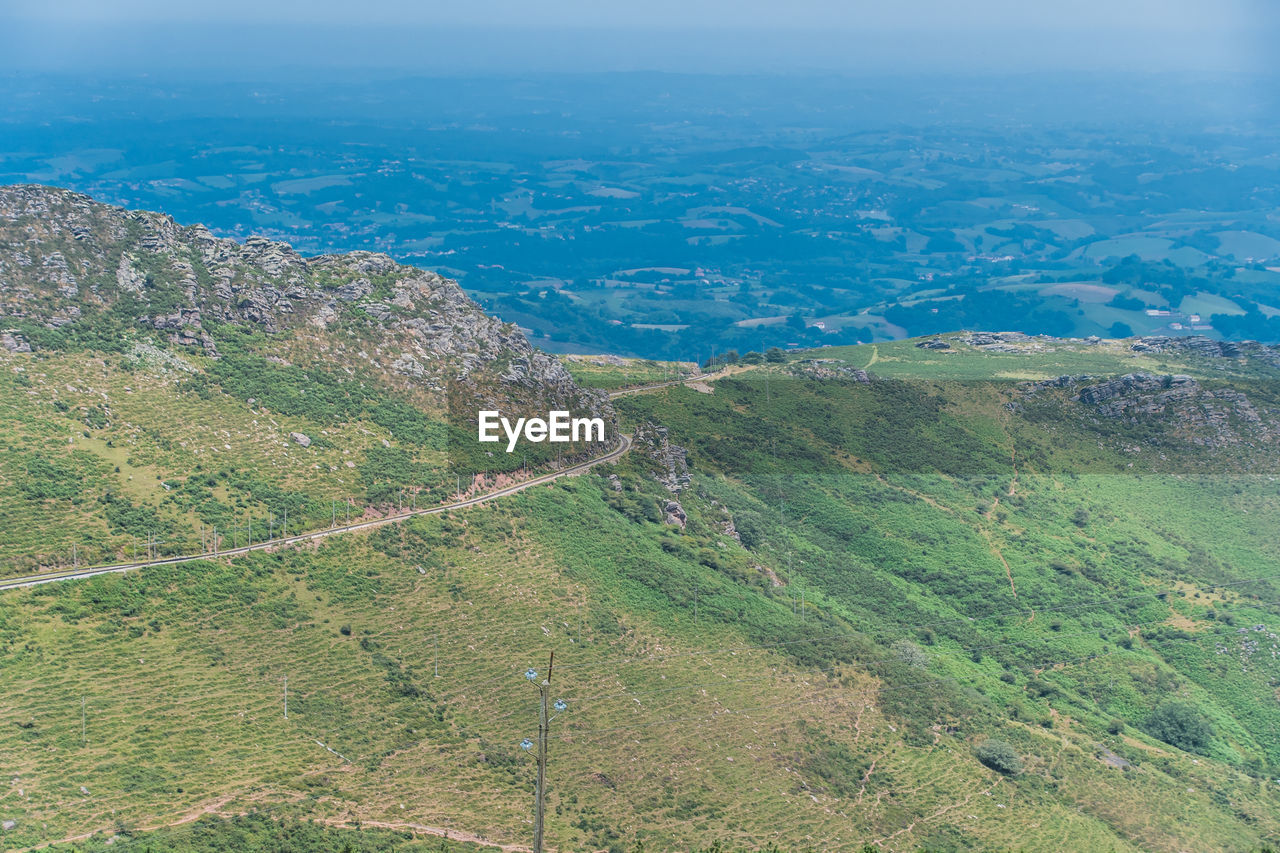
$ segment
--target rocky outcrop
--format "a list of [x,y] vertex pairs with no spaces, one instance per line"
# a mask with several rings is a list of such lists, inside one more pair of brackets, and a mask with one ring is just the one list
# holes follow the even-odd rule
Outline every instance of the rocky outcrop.
[[1165,441],[1178,439],[1209,448],[1273,442],[1277,436],[1272,426],[1274,412],[1264,416],[1246,394],[1234,388],[1205,388],[1195,379],[1186,375],[1159,376],[1145,373],[1132,373],[1121,377],[1082,387],[1075,398],[1099,417],[1123,421],[1129,424],[1160,423],[1167,429]]
[[740,542],[741,538],[736,526],[732,515],[728,508],[715,500],[710,500],[710,506],[720,517],[709,519],[712,526],[718,530],[721,534]]
[[365,349],[364,360],[393,380],[442,392],[457,388],[502,399],[518,398],[613,418],[606,394],[581,389],[558,360],[534,349],[517,327],[487,315],[454,281],[424,269],[401,265],[385,254],[364,251],[306,258],[286,244],[255,236],[240,242],[217,237],[202,225],[183,227],[166,215],[107,206],[79,193],[35,185],[0,187],[0,317],[57,328],[123,304],[135,307],[138,331],[158,333],[173,344],[202,347],[207,355],[218,355],[216,329],[224,325],[256,327],[271,336],[294,334],[323,337],[343,325],[343,336],[326,343],[344,343],[354,328],[374,345]]
[[976,332],[969,334],[963,341],[970,346],[1001,352],[1019,352],[1020,348],[1009,349],[1007,345],[1027,343],[1034,339],[1030,336],[1021,332],[1013,331],[1009,332]]
[[1162,392],[1151,399],[1165,400],[1186,397],[1187,393],[1197,387],[1197,383],[1190,376],[1180,375],[1160,377],[1143,373],[1131,373],[1118,378],[1082,388],[1078,395],[1078,400],[1083,403],[1099,407],[1101,413],[1108,414],[1116,411],[1123,407],[1100,405],[1121,398],[1121,403],[1128,399],[1148,396],[1147,392]]
[[664,502],[663,510],[665,523],[672,525],[677,525],[684,529],[687,523],[687,516],[681,504],[672,498]]
[[1244,349],[1249,345],[1226,341],[1220,341],[1199,335],[1182,337],[1158,336],[1142,336],[1131,345],[1131,349],[1136,352],[1182,352],[1193,353],[1212,358],[1240,358],[1244,353]]
[[669,442],[668,428],[648,422],[637,427],[634,436],[634,446],[655,464],[655,476],[672,494],[678,494],[691,482],[687,461],[687,451],[682,447]]
[[6,330],[0,334],[0,345],[9,352],[16,353],[32,352],[32,348],[23,335],[13,330]]
[[840,380],[849,380],[861,383],[869,383],[871,379],[868,373],[863,369],[851,367],[836,359],[802,359],[790,368],[793,374],[807,379]]
[[1259,343],[1254,341],[1221,341],[1200,335],[1182,337],[1160,336],[1145,336],[1137,339],[1130,347],[1136,353],[1172,353],[1180,355],[1193,355],[1208,359],[1255,359],[1274,367],[1280,367],[1280,346]]

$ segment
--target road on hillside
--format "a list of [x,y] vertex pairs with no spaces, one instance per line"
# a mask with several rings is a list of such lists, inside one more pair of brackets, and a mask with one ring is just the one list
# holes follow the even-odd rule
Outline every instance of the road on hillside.
[[705,373],[668,381],[614,391],[607,394],[611,399],[675,385],[715,378],[715,373]]
[[[567,476],[581,473],[597,465],[616,460],[630,450],[632,444],[630,436],[619,434],[619,444],[604,454],[566,468],[471,498],[433,507],[395,514],[382,518],[347,524],[220,551],[167,557],[150,560],[41,573],[15,578],[0,580],[0,591],[34,586],[58,581],[80,579],[111,573],[122,573],[151,566],[178,564],[237,555],[314,541],[336,535],[370,529],[419,516],[439,514],[480,504]],[[694,376],[610,393],[609,397],[614,398],[684,383],[712,378],[712,373]]]
[[106,573],[121,573],[151,566],[173,564],[238,555],[318,540],[334,535],[370,529],[418,516],[437,514],[481,504],[538,485],[583,472],[597,465],[617,459],[631,448],[630,436],[619,434],[619,444],[604,454],[569,467],[471,498],[429,508],[408,511],[381,518],[332,527],[297,535],[273,539],[260,543],[206,553],[165,557],[152,560],[45,573],[0,581],[0,591],[58,581],[85,578]]

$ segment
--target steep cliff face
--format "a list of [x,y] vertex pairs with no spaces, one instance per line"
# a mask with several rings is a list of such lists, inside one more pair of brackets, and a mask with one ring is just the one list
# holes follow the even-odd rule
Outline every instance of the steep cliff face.
[[0,186],[0,318],[4,346],[12,352],[91,339],[102,345],[103,329],[152,338],[219,357],[219,340],[229,327],[259,331],[276,343],[289,338],[305,339],[325,350],[339,343],[353,349],[364,365],[397,383],[440,392],[462,388],[478,397],[545,398],[546,402],[599,413],[609,410],[604,396],[579,388],[558,361],[534,350],[518,327],[485,314],[454,282],[433,272],[399,264],[385,254],[362,252],[305,258],[286,244],[255,237],[242,243],[216,237],[201,225],[183,227],[166,215],[103,205],[82,194],[41,186]]

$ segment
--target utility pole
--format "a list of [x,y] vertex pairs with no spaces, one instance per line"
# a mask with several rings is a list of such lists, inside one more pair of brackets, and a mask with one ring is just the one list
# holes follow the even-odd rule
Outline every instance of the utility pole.
[[78,555],[76,543],[73,543],[73,566],[78,569]]
[[288,707],[287,702],[288,698],[287,687],[287,673],[284,677],[283,699],[284,719],[288,721]]
[[331,529],[336,525],[336,499],[331,502]]
[[212,530],[212,534],[213,538],[212,545],[213,555],[217,558],[218,550],[217,529],[215,524]]
[[535,811],[535,831],[533,853],[543,853],[544,818],[545,810],[545,777],[547,760],[549,719],[548,710],[549,689],[555,652],[551,652],[549,662],[547,679],[543,680],[539,686],[540,704],[537,777]]

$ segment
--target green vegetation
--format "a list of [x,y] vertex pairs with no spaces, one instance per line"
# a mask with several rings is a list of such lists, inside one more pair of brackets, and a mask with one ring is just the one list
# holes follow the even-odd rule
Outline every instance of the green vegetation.
[[398,831],[385,829],[337,827],[290,818],[280,819],[269,814],[251,813],[229,818],[203,817],[188,824],[147,832],[130,831],[127,827],[86,840],[67,844],[57,844],[47,848],[55,853],[158,853],[162,851],[181,851],[187,853],[238,853],[245,850],[279,853],[309,853],[322,850],[337,853],[469,853],[484,850],[486,846],[417,835],[408,829]]
[[[439,839],[402,837],[410,823],[526,843],[533,765],[519,743],[536,729],[536,693],[522,675],[555,652],[554,692],[568,707],[553,723],[548,842],[561,849],[698,849],[721,837],[723,850],[805,849],[807,836],[846,847],[1149,849],[1255,849],[1279,832],[1280,705],[1274,699],[1280,615],[1270,556],[1280,550],[1280,490],[1254,446],[1196,443],[1180,426],[1178,405],[1135,424],[1106,418],[1073,399],[1073,386],[1028,384],[1063,374],[1192,373],[1211,389],[1240,388],[1268,412],[1270,367],[1250,359],[1225,362],[1058,341],[1019,353],[986,351],[948,335],[953,352],[923,350],[908,342],[791,355],[714,380],[709,391],[676,386],[616,399],[626,427],[653,420],[688,451],[693,483],[679,495],[685,524],[667,524],[666,462],[637,448],[614,466],[471,509],[287,550],[10,592],[0,613],[0,666],[13,686],[0,713],[0,745],[27,798],[10,804],[19,826],[5,840],[21,847],[96,831],[130,836],[121,845],[315,845],[316,820],[352,829],[325,839],[357,849],[432,849]],[[90,363],[109,400],[90,435],[153,437],[127,454],[150,466],[147,492],[117,475],[104,438],[57,448],[64,422],[81,429],[102,397],[59,392],[65,411],[26,392],[88,385],[85,365],[29,355],[29,386],[13,382],[10,397],[36,414],[23,429],[48,429],[50,440],[18,454],[54,481],[18,506],[62,507],[108,532],[217,516],[250,499],[292,514],[323,499],[326,478],[340,474],[387,495],[396,475],[426,476],[417,447],[359,420],[372,434],[356,468],[299,468],[286,489],[245,463],[176,476],[183,433],[127,405],[123,384],[160,388],[151,411],[164,412],[171,397],[224,408],[230,433],[266,416],[215,390],[207,400],[134,371]],[[59,496],[66,477],[117,485],[101,500]],[[340,454],[341,426],[318,426],[311,454]],[[144,834],[202,811],[220,817]],[[882,378],[862,383],[844,369],[868,369]]]
[[1015,749],[1008,742],[993,738],[985,741],[976,748],[975,754],[979,761],[992,769],[1009,776],[1014,776],[1022,771],[1022,761]]
[[1169,700],[1158,705],[1144,725],[1144,729],[1152,736],[1185,751],[1201,753],[1208,749],[1213,733],[1212,727],[1195,707],[1183,702]]
[[610,391],[665,382],[695,373],[696,366],[689,363],[674,364],[645,359],[620,358],[615,356],[593,356],[569,355],[561,357],[561,361],[577,382],[585,387],[597,388]]

